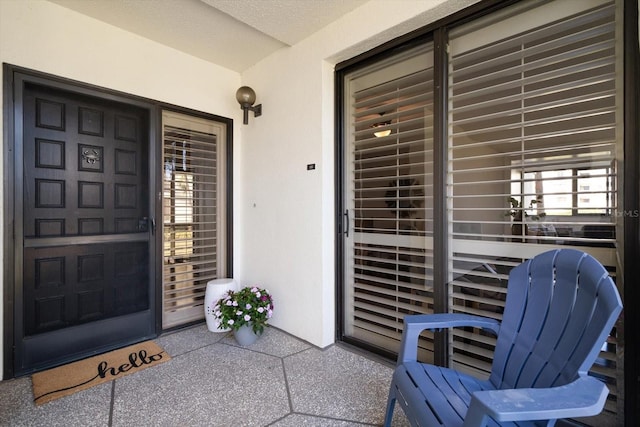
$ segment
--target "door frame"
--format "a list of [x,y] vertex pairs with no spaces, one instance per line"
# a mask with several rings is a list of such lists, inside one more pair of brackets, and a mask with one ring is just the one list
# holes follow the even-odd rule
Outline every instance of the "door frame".
[[[148,100],[107,89],[3,63],[4,87],[3,119],[4,127],[3,198],[4,206],[3,271],[4,291],[3,306],[3,379],[12,378],[15,374],[15,306],[23,303],[16,294],[16,283],[22,283],[23,265],[22,243],[16,240],[21,238],[23,225],[22,212],[16,212],[16,208],[20,206],[16,201],[16,197],[22,197],[22,187],[16,188],[23,181],[17,182],[15,175],[18,170],[15,162],[22,162],[22,150],[14,149],[18,144],[22,144],[22,130],[15,120],[22,120],[22,99],[25,83],[31,83],[81,95],[89,96],[105,101],[117,102],[133,106],[146,111],[148,116],[149,160],[149,192],[154,195],[158,192],[160,176],[157,172],[160,139],[158,135],[158,104]],[[161,303],[158,285],[161,275],[158,253],[161,248],[161,233],[155,232],[149,241],[149,276],[150,320],[145,337],[139,339],[153,338],[159,334],[161,326],[158,307]],[[149,215],[154,219],[161,210],[161,199],[157,197],[149,197]]]

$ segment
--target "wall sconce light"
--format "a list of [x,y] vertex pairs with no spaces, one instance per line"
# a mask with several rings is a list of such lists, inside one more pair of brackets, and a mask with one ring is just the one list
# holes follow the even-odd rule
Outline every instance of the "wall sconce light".
[[256,95],[253,89],[247,86],[242,86],[237,90],[236,94],[236,98],[238,102],[239,102],[244,113],[243,120],[243,124],[248,124],[248,111],[254,111],[254,117],[259,117],[262,113],[262,104],[254,106],[253,105],[256,99]]

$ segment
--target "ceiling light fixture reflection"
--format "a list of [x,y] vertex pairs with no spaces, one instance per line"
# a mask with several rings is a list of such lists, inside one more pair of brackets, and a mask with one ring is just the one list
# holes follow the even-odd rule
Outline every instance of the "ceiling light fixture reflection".
[[390,135],[391,133],[391,129],[386,129],[388,130],[383,130],[375,132],[374,131],[374,136],[378,137],[385,137]]
[[[374,136],[379,138],[381,137],[385,137],[390,135],[392,131],[391,129],[382,129],[384,130],[379,130],[374,132]],[[385,122],[381,122],[373,124],[372,127],[374,129],[383,127],[387,126],[391,124],[391,121],[383,121]],[[383,112],[379,114],[382,117],[385,113]]]

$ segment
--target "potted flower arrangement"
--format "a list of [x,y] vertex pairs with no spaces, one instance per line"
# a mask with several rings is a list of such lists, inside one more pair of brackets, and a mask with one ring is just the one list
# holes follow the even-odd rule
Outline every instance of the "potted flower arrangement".
[[219,329],[230,328],[232,329],[236,338],[241,345],[248,345],[255,341],[259,335],[263,333],[268,320],[272,317],[274,305],[272,297],[267,290],[255,286],[251,287],[245,287],[238,291],[230,290],[224,297],[217,301],[213,309]]

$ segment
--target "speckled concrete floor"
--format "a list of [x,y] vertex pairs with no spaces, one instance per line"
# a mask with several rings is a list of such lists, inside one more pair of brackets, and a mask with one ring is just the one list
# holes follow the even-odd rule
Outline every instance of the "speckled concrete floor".
[[[281,427],[318,426],[328,427],[373,426],[382,425],[392,366],[337,345],[321,350],[274,328],[268,328],[258,342],[248,347],[240,347],[230,334],[209,332],[203,325],[164,335],[155,340],[173,357],[171,361],[39,406],[34,406],[30,376],[0,382],[0,426],[218,426],[222,427],[271,426]],[[408,426],[408,422],[400,410],[396,409],[393,426]]]

